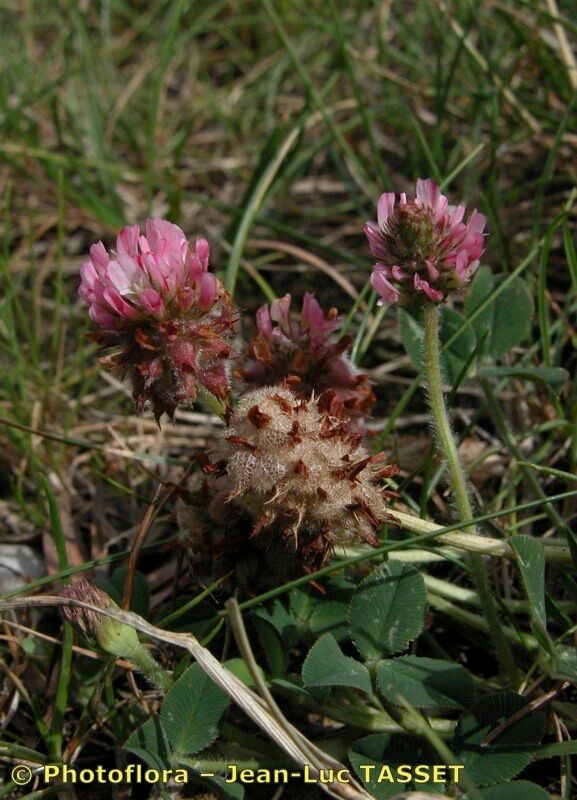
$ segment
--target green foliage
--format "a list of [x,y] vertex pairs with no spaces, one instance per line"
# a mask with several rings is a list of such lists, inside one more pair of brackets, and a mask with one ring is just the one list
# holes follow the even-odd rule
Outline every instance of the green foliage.
[[303,664],[302,674],[305,685],[310,687],[329,686],[348,686],[357,688],[368,694],[372,694],[371,680],[369,672],[365,665],[350,657],[344,655],[335,639],[330,633],[326,633],[318,639],[309,652]]
[[159,717],[151,717],[131,734],[124,744],[125,748],[140,758],[152,768],[160,770],[169,769],[171,762],[171,750],[165,730]]
[[[440,334],[442,346],[442,364],[444,379],[452,385],[463,378],[468,369],[472,353],[480,363],[502,358],[508,351],[525,340],[530,332],[533,313],[533,300],[522,278],[514,277],[494,300],[490,299],[507,276],[494,274],[489,267],[481,267],[474,278],[465,306],[465,316],[448,307],[443,307]],[[567,378],[567,372],[561,368],[551,368],[517,365],[504,367],[479,367],[479,374],[485,377],[517,377],[542,383],[553,391],[558,391]],[[424,329],[418,312],[398,309],[402,342],[418,370],[423,370],[423,355]],[[488,305],[478,314],[478,309],[484,304]],[[469,316],[473,322],[468,323]]]
[[236,232],[226,271],[226,288],[233,294],[243,252],[248,234],[258,212],[265,201],[274,189],[280,175],[285,168],[287,160],[294,156],[294,147],[300,135],[302,123],[299,121],[295,126],[286,131],[275,128],[264,145],[259,162],[253,174],[252,182],[246,193],[244,200],[238,207],[242,210],[241,219],[233,225]]
[[[508,781],[507,783],[488,788],[482,791],[482,800],[550,800],[550,795],[546,790],[531,782],[522,780],[516,781]],[[467,800],[467,794],[463,800]]]
[[216,791],[218,797],[231,798],[231,800],[242,800],[245,796],[244,786],[239,783],[229,783],[222,777],[216,774],[215,776],[202,782],[212,791]]
[[341,641],[348,636],[348,610],[354,586],[350,581],[342,576],[334,576],[327,581],[326,588],[326,595],[314,597],[310,591],[295,589],[290,594],[289,603],[295,627],[302,639],[314,638],[328,632],[332,634],[337,641]]
[[211,744],[218,735],[218,724],[229,703],[227,696],[211,681],[198,664],[193,664],[174,684],[164,699],[160,718],[174,752],[188,755],[194,754]]
[[397,695],[402,695],[414,708],[431,708],[464,709],[472,703],[475,693],[473,680],[469,672],[462,666],[453,662],[409,655],[394,659],[381,661],[377,667],[378,687],[383,696],[394,703],[397,702]]
[[555,671],[552,673],[554,678],[562,680],[569,680],[577,685],[577,648],[573,646],[558,646],[555,651]]
[[314,704],[315,708],[324,704],[330,696],[331,692],[330,687],[310,687],[304,688],[298,678],[294,677],[290,679],[276,678],[271,681],[271,686],[280,688],[283,694],[306,704]]
[[423,579],[416,568],[392,560],[382,565],[369,574],[359,585],[352,597],[349,617],[351,637],[359,652],[367,662],[374,662],[383,656],[397,653],[406,649],[411,641],[415,639],[423,628],[426,599],[426,591]]
[[500,725],[527,705],[521,696],[513,692],[501,692],[484,696],[478,700],[471,711],[462,716],[457,727],[452,747],[458,758],[464,765],[470,778],[479,786],[491,786],[513,778],[528,765],[544,734],[546,719],[544,712],[533,712],[511,724],[490,744],[483,744],[484,739]]
[[346,637],[348,633],[347,615],[348,615],[349,602],[325,599],[322,603],[316,604],[308,621],[311,635],[316,636],[329,632],[338,642]]
[[558,394],[565,384],[569,377],[569,373],[564,368],[546,367],[537,367],[520,364],[513,366],[498,366],[486,367],[479,369],[478,374],[479,378],[492,379],[503,379],[512,378],[529,381],[547,388],[552,394]]
[[259,617],[259,613],[253,616],[252,622],[264,651],[267,664],[272,676],[276,677],[284,674],[288,664],[288,655],[286,647],[283,643],[282,635],[279,635],[278,630],[274,624],[267,622]]
[[534,756],[534,760],[539,760],[543,759],[561,757],[566,756],[577,755],[577,740],[566,740],[568,741],[557,742],[542,746],[535,751]]
[[[158,212],[212,241],[215,265],[247,314],[271,296],[315,290],[322,305],[336,305],[347,318],[360,368],[374,370],[382,444],[405,469],[406,433],[415,434],[426,410],[418,387],[398,352],[393,310],[375,310],[367,281],[371,260],[360,229],[380,191],[407,189],[416,176],[432,175],[454,201],[475,204],[488,218],[487,252],[468,297],[443,315],[444,366],[459,429],[488,447],[475,466],[489,477],[478,482],[478,516],[506,512],[491,534],[511,544],[517,556],[507,564],[512,593],[505,596],[500,559],[491,572],[521,676],[548,691],[558,679],[577,682],[577,650],[570,643],[577,596],[570,568],[551,559],[544,574],[550,527],[556,540],[564,528],[547,520],[549,509],[564,515],[576,567],[577,547],[569,530],[573,498],[550,500],[574,486],[577,462],[577,379],[575,375],[577,287],[571,131],[577,127],[574,86],[558,40],[560,29],[574,50],[577,10],[572,2],[559,3],[558,29],[546,7],[523,0],[474,7],[470,2],[394,4],[271,1],[265,5],[246,0],[202,4],[185,2],[65,4],[4,3],[1,13],[0,151],[3,167],[0,261],[0,364],[2,368],[1,519],[4,540],[21,541],[46,528],[46,510],[56,531],[60,569],[13,591],[21,595],[59,585],[61,579],[127,561],[132,532],[142,520],[158,480],[179,480],[173,467],[188,468],[197,423],[192,417],[165,436],[161,451],[138,452],[151,423],[124,419],[130,402],[101,378],[86,318],[76,303],[77,269],[93,239],[111,242],[119,226]],[[367,698],[367,660],[384,701],[399,693],[446,734],[465,708],[452,748],[467,758],[474,781],[496,780],[480,790],[483,800],[545,800],[549,793],[529,781],[507,779],[532,759],[574,756],[576,741],[535,744],[539,737],[525,728],[543,715],[530,715],[485,748],[478,741],[524,702],[486,694],[502,683],[487,645],[488,632],[457,553],[390,529],[387,542],[442,585],[443,596],[431,591],[433,614],[414,655],[402,655],[423,629],[424,588],[411,567],[401,580],[389,564],[368,576],[350,604],[359,562],[343,578],[323,573],[317,587],[294,589],[271,603],[258,600],[246,617],[251,643],[265,679],[290,721],[301,727],[309,711],[343,726],[330,731],[331,744],[341,752],[361,731],[391,724],[376,694]],[[45,615],[50,642],[9,626],[1,656],[27,688],[2,744],[7,757],[39,763],[64,734],[74,730],[92,756],[102,749],[101,725],[132,752],[156,769],[176,763],[164,712],[142,723],[143,707],[128,694],[122,670],[73,652],[69,632],[62,637],[56,615]],[[235,712],[231,726],[220,725],[225,702],[198,674],[199,691],[169,693],[164,706],[177,712],[170,737],[203,748],[221,730],[218,746],[237,757],[278,758],[278,752]],[[140,555],[130,608],[148,618],[150,591],[172,610],[169,586],[153,584],[171,558],[174,530],[168,504]],[[210,589],[205,603],[178,619],[178,627],[196,634],[249,686],[253,680],[225,631],[219,592]],[[352,763],[438,763],[443,759],[423,742],[404,733],[367,736],[352,747]],[[417,509],[422,485],[423,511],[440,524],[450,524],[451,514],[442,477],[414,472],[401,486],[402,504]],[[468,375],[489,382],[506,421],[497,431],[481,395],[455,392]],[[416,368],[422,365],[423,334],[419,316],[400,311],[402,340]],[[378,799],[410,790],[440,792],[439,785],[380,784],[368,787]],[[97,581],[118,602],[123,594],[126,568]],[[211,783],[224,796],[243,797],[243,789],[216,776]],[[366,588],[385,574],[400,588],[396,595]],[[521,457],[534,464],[538,493],[516,464]],[[66,549],[95,556],[90,562],[65,566]],[[473,675],[481,700],[470,710]],[[51,476],[48,509],[41,474]],[[29,733],[34,751],[14,744]],[[146,686],[154,712],[163,702]],[[172,668],[176,652],[167,648],[164,661]],[[416,594],[399,590],[414,579]],[[102,552],[110,533],[120,538]]]
[[[386,800],[402,792],[417,791],[443,794],[444,783],[432,781],[432,766],[439,763],[439,757],[428,743],[419,738],[403,735],[377,734],[365,737],[355,742],[349,753],[349,758],[356,773],[371,794],[378,800]],[[429,768],[430,780],[426,779],[428,775],[416,776],[419,782],[411,781],[407,782],[403,775],[398,775],[397,770],[402,765],[422,765]],[[385,772],[380,775],[384,766]]]
[[[241,658],[232,658],[225,662],[227,669],[231,672],[250,688],[255,688],[255,682],[245,661]],[[264,672],[259,668],[262,677],[264,678],[265,676]]]
[[298,640],[297,630],[293,614],[280,599],[275,599],[266,606],[259,608],[252,612],[251,618],[254,624],[260,619],[274,629],[282,641],[293,644]]
[[[210,788],[216,788],[219,792],[219,796],[229,797],[235,800],[241,800],[244,796],[244,787],[240,784],[230,784],[217,774],[210,777],[199,777],[200,763],[196,765],[199,769],[195,769],[193,763],[185,758],[182,751],[172,752],[162,721],[162,717],[153,716],[132,733],[124,745],[125,749],[137,756],[148,766],[161,772],[166,769],[185,769],[191,774],[192,778]],[[194,725],[199,726],[198,718]],[[161,780],[160,790],[163,789]],[[163,797],[167,796],[163,793]]]
[[[534,307],[532,297],[524,281],[520,278],[514,278],[492,303],[475,318],[473,325],[478,341],[484,339],[481,354],[490,356],[494,359],[499,359],[513,347],[524,341],[530,333]],[[466,305],[466,312],[469,317],[489,298],[507,276],[495,274],[488,266],[481,266],[473,281]]]
[[534,633],[539,639],[543,647],[551,653],[554,653],[554,646],[547,631],[547,625],[545,601],[545,555],[543,543],[531,536],[519,535],[510,538],[509,543],[515,552],[525,592],[528,598],[531,612]]

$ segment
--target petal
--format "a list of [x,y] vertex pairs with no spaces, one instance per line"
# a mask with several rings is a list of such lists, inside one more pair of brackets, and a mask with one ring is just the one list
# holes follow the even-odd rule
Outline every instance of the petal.
[[146,237],[152,251],[156,252],[159,248],[162,241],[166,242],[169,249],[181,252],[183,244],[187,244],[186,237],[180,227],[162,218],[147,219],[146,226]]
[[[183,285],[186,281],[188,277],[186,270],[186,264],[184,259],[182,253],[173,250],[166,252],[163,258],[158,257],[157,262],[161,265],[169,291],[173,292],[177,288]],[[205,273],[201,273],[203,276]]]
[[279,324],[282,330],[286,333],[290,331],[289,311],[290,313],[291,295],[287,294],[282,298],[275,299],[270,306],[270,313],[271,319]]
[[395,265],[390,268],[390,272],[395,281],[400,283],[405,281],[408,277],[405,271],[398,265]]
[[476,260],[480,258],[484,251],[484,231],[486,223],[486,217],[474,209],[467,223],[462,239],[459,246],[467,250],[471,259]]
[[383,270],[376,267],[371,276],[371,284],[375,290],[380,296],[384,303],[391,305],[397,303],[400,298],[400,294],[396,288],[386,278]]
[[465,272],[469,262],[468,254],[466,250],[462,250],[456,255],[455,266],[455,271],[458,277],[462,278],[465,276]]
[[210,246],[208,241],[204,238],[196,239],[194,251],[194,256],[202,271],[207,271],[209,266]]
[[192,306],[195,301],[195,293],[192,287],[188,286],[182,286],[177,290],[176,297],[177,302],[180,309],[184,312],[188,311]]
[[425,280],[421,279],[419,275],[415,273],[414,280],[414,287],[416,291],[423,293],[433,302],[442,302],[444,295],[440,290],[435,289]]
[[198,299],[199,306],[209,309],[214,303],[216,298],[218,285],[216,277],[211,273],[206,272],[202,275],[199,282],[200,288]]
[[122,255],[116,260],[109,261],[106,276],[109,282],[117,289],[120,294],[125,295],[133,293],[141,281],[143,274],[133,259],[127,255]]
[[262,305],[256,313],[256,321],[259,332],[265,339],[271,336],[273,331],[273,327],[268,305]]
[[143,268],[145,271],[152,284],[163,291],[168,291],[168,284],[165,275],[166,270],[162,261],[152,252],[142,254],[141,259]]
[[467,226],[467,233],[479,233],[483,235],[486,224],[486,220],[485,216],[481,213],[474,209],[468,221]]
[[459,285],[462,286],[469,282],[478,268],[480,262],[476,259],[472,259],[470,255],[467,251],[461,251],[456,258],[455,269],[455,276]]
[[125,301],[113,286],[107,286],[103,292],[103,298],[112,310],[116,311],[121,316],[129,319],[137,317],[138,313],[137,309]]
[[437,280],[440,274],[438,270],[431,260],[427,259],[425,262],[427,269],[428,275],[431,280]]
[[305,331],[309,331],[313,334],[323,334],[325,330],[325,315],[314,295],[308,292],[304,295],[301,313],[301,328]]
[[87,305],[91,304],[94,298],[94,292],[88,288],[85,284],[81,283],[77,290],[78,295]]
[[164,237],[166,220],[159,218],[150,218],[146,220],[145,229],[145,236],[148,244],[151,251],[155,253],[158,251],[159,243]]
[[120,319],[116,316],[107,311],[101,306],[97,304],[93,304],[89,310],[89,318],[105,329],[114,330],[120,325]]
[[110,259],[108,252],[101,241],[98,242],[90,247],[90,257],[97,271],[103,273]]
[[100,280],[100,276],[92,261],[87,261],[82,266],[80,271],[81,279],[81,288],[86,291],[93,291],[95,283]]
[[468,272],[468,280],[470,280],[476,272],[479,266],[480,262],[479,260],[476,260],[469,263]]
[[163,314],[165,310],[164,302],[160,294],[154,288],[147,288],[141,292],[138,299],[140,304],[145,311],[156,318],[160,318]]
[[131,225],[123,228],[117,237],[116,246],[116,252],[119,254],[134,256],[138,254],[138,242],[140,235],[140,229],[139,225]]
[[460,223],[461,223],[465,213],[465,205],[460,205],[458,206],[449,206],[447,210],[447,214],[449,223],[452,228],[456,227]]
[[151,248],[147,238],[144,236],[140,236],[138,242],[139,247],[142,254],[151,252]]
[[386,260],[387,258],[387,252],[383,242],[382,234],[376,222],[369,221],[364,225],[364,230],[368,240],[371,253],[376,258]]
[[431,179],[418,179],[416,183],[416,200],[419,205],[427,206],[435,211],[441,194],[437,183]]
[[395,193],[384,193],[379,198],[377,205],[377,219],[379,228],[383,229],[386,225],[388,218],[393,210],[395,203]]
[[448,223],[447,215],[448,201],[447,197],[441,194],[437,200],[437,204],[435,210],[435,217],[438,223],[444,224]]

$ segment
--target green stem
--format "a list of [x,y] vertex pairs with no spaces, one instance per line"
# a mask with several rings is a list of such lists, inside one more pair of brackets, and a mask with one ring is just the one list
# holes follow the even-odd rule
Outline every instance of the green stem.
[[[427,303],[423,310],[424,331],[425,369],[430,404],[435,424],[439,449],[445,459],[449,481],[454,497],[458,517],[462,522],[475,521],[467,481],[459,456],[457,446],[450,423],[443,390],[441,366],[440,339],[439,335],[440,307],[432,303]],[[510,648],[503,631],[497,605],[494,598],[485,566],[481,556],[477,553],[469,553],[467,560],[495,646],[499,662],[510,683],[515,687],[518,683],[518,673]],[[476,533],[475,524],[464,530],[469,533]]]
[[261,764],[255,759],[248,759],[239,761],[237,758],[224,759],[212,758],[198,759],[179,753],[174,753],[173,760],[173,764],[185,764],[194,770],[199,773],[210,771],[215,773],[224,774],[230,771],[231,763],[239,770],[246,769],[255,770],[260,768]]
[[[429,599],[431,606],[450,618],[464,625],[481,632],[490,635],[491,631],[489,624],[485,617],[464,608],[460,604],[456,604],[434,592],[429,592]],[[537,640],[532,634],[519,631],[509,626],[504,626],[502,629],[505,637],[509,642],[518,644],[523,646],[526,651],[535,651],[541,649]]]
[[[402,715],[397,715],[392,704],[387,705],[381,700],[384,710],[380,711],[376,709],[368,708],[365,713],[355,709],[351,706],[343,703],[327,703],[320,708],[321,713],[334,720],[359,729],[373,732],[416,733],[413,729],[404,724]],[[454,734],[455,723],[448,719],[434,718],[429,721],[440,736],[450,739]]]
[[155,687],[165,695],[173,685],[173,679],[154,658],[149,651],[143,645],[131,651],[127,656],[133,663],[136,669]]
[[[55,760],[61,759],[62,751],[62,744],[64,721],[68,700],[72,660],[73,632],[71,626],[65,622],[62,629],[62,645],[60,670],[53,708],[54,708],[48,743],[51,754]],[[41,474],[41,478],[48,501],[49,510],[59,567],[62,571],[69,566],[65,535],[60,515],[57,498],[46,476]]]
[[[429,721],[412,707],[407,702],[404,698],[400,698],[400,702],[404,708],[402,713],[406,724],[412,724],[417,734],[426,738],[436,751],[447,766],[461,766],[458,759],[447,744],[430,725]],[[482,795],[473,782],[464,768],[462,766],[462,772],[458,782],[455,782],[454,787],[461,786],[467,790],[467,797],[471,800],[482,800]],[[453,791],[449,796],[454,796]],[[447,791],[451,791],[448,787]]]

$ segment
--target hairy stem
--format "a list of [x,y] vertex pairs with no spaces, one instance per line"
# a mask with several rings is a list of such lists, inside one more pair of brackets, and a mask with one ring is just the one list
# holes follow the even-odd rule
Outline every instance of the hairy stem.
[[146,679],[151,684],[164,694],[166,694],[173,684],[173,679],[155,659],[145,647],[143,646],[136,648],[128,656],[136,668]]
[[[448,478],[454,498],[457,515],[460,520],[473,522],[474,518],[467,479],[461,463],[454,435],[450,423],[443,390],[440,355],[440,340],[439,336],[440,308],[432,303],[427,303],[423,310],[424,332],[425,370],[429,399],[438,439],[438,447],[446,463]],[[512,685],[518,685],[518,675],[512,653],[503,631],[497,605],[493,596],[486,568],[481,556],[477,553],[469,553],[467,559],[471,576],[474,581],[495,647],[500,665]],[[464,531],[476,534],[474,523]]]

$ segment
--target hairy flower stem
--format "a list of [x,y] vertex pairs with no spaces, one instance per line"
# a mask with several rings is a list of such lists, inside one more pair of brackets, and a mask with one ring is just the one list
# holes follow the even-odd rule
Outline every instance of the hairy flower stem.
[[137,671],[141,673],[147,681],[162,693],[166,694],[173,684],[173,679],[154,658],[149,651],[144,646],[140,645],[127,654],[127,658],[132,662]]
[[[438,447],[444,458],[459,520],[473,522],[474,518],[467,479],[460,460],[454,435],[450,423],[443,390],[441,369],[439,328],[440,320],[440,307],[428,302],[423,308],[425,365],[428,394],[438,440]],[[467,559],[470,573],[474,581],[496,650],[499,662],[510,683],[515,686],[518,682],[518,675],[512,653],[503,631],[496,602],[492,593],[488,575],[481,556],[476,553],[469,553]],[[464,530],[469,533],[476,533],[475,524]]]

